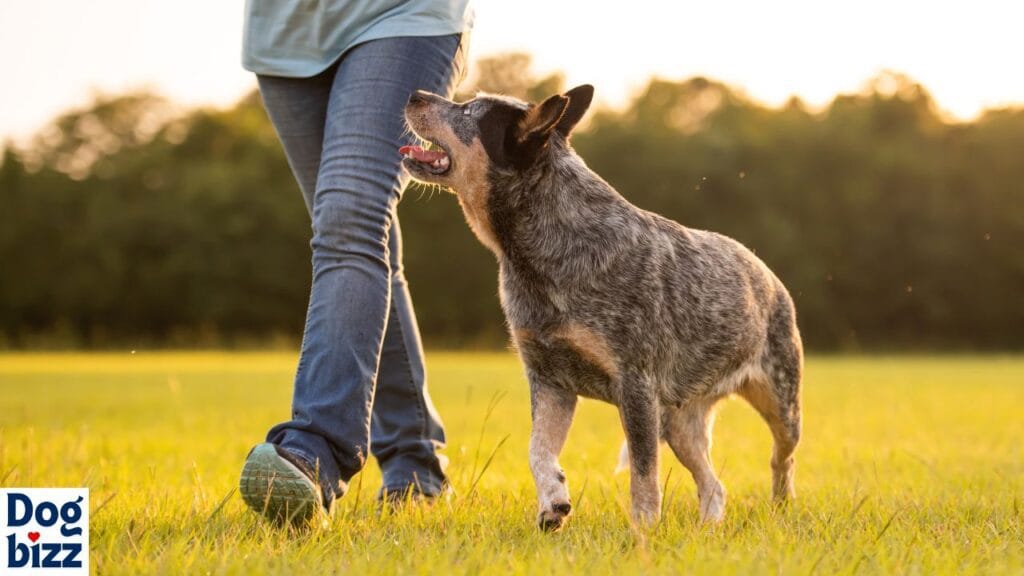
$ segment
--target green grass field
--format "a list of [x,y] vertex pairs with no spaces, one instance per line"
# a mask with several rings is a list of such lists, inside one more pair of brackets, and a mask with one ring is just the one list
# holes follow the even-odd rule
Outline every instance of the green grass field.
[[273,529],[246,509],[235,489],[241,463],[251,445],[261,440],[267,428],[288,415],[295,355],[271,353],[144,353],[136,354],[0,354],[0,483],[4,486],[88,486],[91,490],[93,572],[98,574],[553,573],[903,574],[1024,573],[1024,358],[976,357],[809,358],[804,389],[804,436],[797,458],[797,500],[783,510],[769,504],[769,431],[741,400],[726,401],[717,420],[713,460],[729,493],[726,522],[713,528],[698,525],[694,483],[665,448],[661,471],[667,495],[662,523],[649,530],[635,530],[628,521],[628,474],[612,475],[622,437],[617,415],[609,406],[583,401],[562,458],[574,499],[574,515],[561,533],[543,534],[536,529],[534,492],[526,458],[529,426],[528,392],[518,362],[512,354],[437,353],[429,355],[430,388],[447,426],[449,473],[457,493],[446,503],[381,511],[373,501],[380,477],[373,464],[354,481],[328,525],[302,534]]

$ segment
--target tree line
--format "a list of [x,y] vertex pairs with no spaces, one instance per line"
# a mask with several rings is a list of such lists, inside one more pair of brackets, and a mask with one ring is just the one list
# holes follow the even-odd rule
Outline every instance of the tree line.
[[[925,88],[900,74],[884,73],[868,82],[862,92],[840,95],[821,110],[812,110],[795,98],[780,107],[766,107],[734,88],[702,77],[679,81],[654,79],[623,109],[596,109],[572,141],[587,163],[634,203],[693,227],[719,231],[743,242],[771,266],[793,293],[806,346],[818,350],[1020,350],[1024,338],[1024,108],[991,109],[969,122],[953,122],[940,113]],[[0,347],[241,346],[277,341],[294,345],[301,336],[310,280],[309,219],[278,142],[255,93],[229,108],[179,111],[152,94],[131,94],[97,99],[91,106],[62,115],[25,146],[6,145],[0,167]],[[400,204],[408,277],[427,346],[501,346],[506,332],[496,296],[496,263],[471,235],[452,195],[413,186]],[[560,74],[539,78],[530,73],[528,56],[508,55],[479,61],[477,79],[462,96],[480,89],[537,100],[565,86]]]

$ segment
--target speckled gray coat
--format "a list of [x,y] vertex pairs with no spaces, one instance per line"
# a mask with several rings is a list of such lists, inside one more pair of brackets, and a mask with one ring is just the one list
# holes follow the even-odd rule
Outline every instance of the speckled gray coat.
[[461,105],[421,92],[412,97],[405,113],[412,131],[444,151],[444,161],[418,152],[408,154],[403,164],[415,178],[449,186],[455,191],[474,232],[499,260],[501,302],[530,383],[533,421],[530,461],[538,489],[541,528],[559,529],[570,511],[567,482],[558,460],[579,395],[618,405],[628,445],[634,518],[640,523],[657,519],[661,507],[658,477],[658,440],[666,440],[697,483],[701,518],[716,522],[724,517],[725,491],[713,472],[709,456],[715,403],[733,393],[743,396],[763,415],[773,434],[773,494],[783,500],[793,492],[793,453],[799,440],[802,352],[792,300],[781,282],[756,256],[739,243],[717,233],[692,229],[634,206],[586,166],[568,143],[569,134],[589,106],[593,88],[582,86],[533,106],[510,98],[484,95]]

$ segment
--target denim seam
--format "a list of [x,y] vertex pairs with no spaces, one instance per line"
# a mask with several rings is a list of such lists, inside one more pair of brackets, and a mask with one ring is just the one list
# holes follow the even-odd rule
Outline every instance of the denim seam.
[[[420,426],[420,440],[427,439],[427,425],[425,400],[422,393],[422,388],[417,388],[411,372],[411,359],[409,353],[409,348],[405,341],[405,333],[400,315],[396,309],[391,311],[395,314],[396,326],[399,332],[398,336],[403,345],[403,353],[408,385],[414,392],[417,399],[416,408]],[[391,307],[395,306],[393,298]]]
[[310,312],[313,304],[312,293],[311,291],[307,310],[303,331],[303,340],[300,347],[300,353],[296,370],[296,380],[302,372],[306,364],[307,356],[305,342],[306,335],[310,332],[311,313]]

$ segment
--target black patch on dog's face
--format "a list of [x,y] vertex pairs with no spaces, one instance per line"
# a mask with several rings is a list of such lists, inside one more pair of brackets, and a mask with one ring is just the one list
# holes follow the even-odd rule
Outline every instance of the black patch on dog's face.
[[483,114],[478,122],[478,128],[480,140],[492,163],[498,168],[510,168],[514,166],[513,158],[515,151],[513,146],[514,142],[514,136],[512,132],[517,123],[524,115],[523,111],[503,103],[494,103]]
[[[469,113],[452,121],[453,132],[467,145],[475,138],[479,138],[484,149],[493,167],[501,169],[526,170],[534,164],[545,147],[547,141],[555,127],[552,123],[544,132],[532,133],[524,133],[523,120],[534,107],[523,102],[498,97],[484,96],[462,105]],[[474,126],[466,126],[466,118],[475,119]]]
[[525,116],[525,111],[521,109],[501,101],[491,101],[489,106],[479,119],[477,123],[477,130],[482,145],[493,165],[498,168],[510,169],[522,166],[524,160],[521,156],[521,152],[516,145],[514,132],[518,122]]

